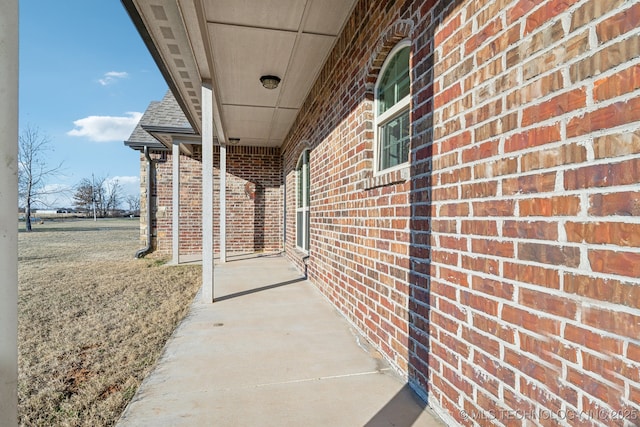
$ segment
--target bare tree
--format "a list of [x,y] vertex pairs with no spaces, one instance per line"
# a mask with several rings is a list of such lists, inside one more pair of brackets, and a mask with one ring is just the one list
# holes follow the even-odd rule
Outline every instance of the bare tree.
[[106,180],[104,185],[105,205],[106,214],[113,213],[117,209],[118,209],[122,201],[122,187],[117,179],[113,179],[111,180]]
[[49,204],[47,197],[56,194],[63,192],[63,190],[57,189],[47,189],[46,185],[46,181],[59,173],[62,167],[62,163],[55,166],[49,166],[47,162],[48,153],[53,151],[51,139],[46,135],[41,133],[38,128],[29,125],[24,128],[19,136],[19,153],[18,157],[19,175],[19,197],[25,209],[26,225],[26,231],[32,231],[31,216],[31,208],[34,203],[39,203],[45,205]]
[[140,199],[139,195],[128,195],[126,199],[126,203],[128,204],[129,210],[131,213],[136,215],[140,213]]
[[95,202],[95,209],[98,217],[106,217],[119,207],[122,201],[122,187],[117,179],[109,179],[105,177],[100,177],[96,178],[92,177],[92,179],[87,178],[83,178],[77,186],[73,197],[75,206],[79,208],[89,210],[93,209]]

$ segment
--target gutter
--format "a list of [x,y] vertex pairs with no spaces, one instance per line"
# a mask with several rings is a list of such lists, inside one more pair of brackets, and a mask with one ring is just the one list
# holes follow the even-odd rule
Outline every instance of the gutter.
[[148,146],[144,145],[144,154],[147,161],[147,176],[146,191],[147,207],[146,211],[147,227],[147,243],[146,247],[139,250],[135,253],[135,258],[140,258],[146,255],[151,252],[152,240],[152,208],[151,204],[152,196],[151,197],[153,171],[152,170],[153,162],[149,154]]

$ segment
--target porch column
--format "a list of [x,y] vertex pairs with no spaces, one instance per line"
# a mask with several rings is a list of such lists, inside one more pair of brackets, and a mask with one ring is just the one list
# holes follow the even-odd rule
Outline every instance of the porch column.
[[17,190],[18,92],[18,0],[3,1],[2,13],[0,13],[0,96],[2,100],[0,104],[0,159],[2,159],[0,170],[0,255],[0,319],[0,426],[17,426],[17,380],[18,376],[17,361],[17,290],[18,284],[17,265],[18,251],[17,236]]
[[213,96],[211,82],[203,82],[202,87],[202,222],[202,249],[203,283],[202,294],[203,302],[208,303],[213,303],[214,279],[214,265],[213,260],[214,256],[213,243],[213,143],[214,139],[213,130]]
[[222,141],[220,144],[220,191],[219,189],[220,197],[220,217],[219,221],[220,231],[220,263],[226,263],[226,144]]
[[180,206],[179,202],[180,194],[180,148],[179,143],[174,142],[172,146],[172,186],[173,184],[172,193],[172,263],[177,265],[179,262],[179,217],[179,210]]

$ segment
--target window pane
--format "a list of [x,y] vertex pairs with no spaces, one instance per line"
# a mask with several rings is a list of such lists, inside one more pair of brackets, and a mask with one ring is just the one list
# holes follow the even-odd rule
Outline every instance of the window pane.
[[296,188],[297,193],[296,196],[296,205],[298,208],[302,207],[303,199],[303,175],[301,170],[297,170],[299,171],[296,171]]
[[381,170],[395,166],[404,163],[408,161],[410,135],[409,128],[409,112],[408,110],[380,127],[380,144],[381,148],[380,155],[380,162],[379,166]]
[[409,57],[410,49],[408,45],[397,52],[386,67],[384,73],[380,79],[378,84],[378,88],[376,96],[378,103],[378,114],[382,114],[394,105],[400,100],[409,95],[410,87],[409,64]]
[[306,209],[305,214],[305,231],[306,237],[304,249],[309,251],[310,231],[310,211]]
[[305,190],[304,205],[302,205],[306,207],[310,206],[310,178],[309,167],[306,163],[304,169],[303,167],[305,178]]
[[296,212],[296,222],[297,236],[296,245],[299,247],[303,247],[303,216],[304,212],[300,210]]

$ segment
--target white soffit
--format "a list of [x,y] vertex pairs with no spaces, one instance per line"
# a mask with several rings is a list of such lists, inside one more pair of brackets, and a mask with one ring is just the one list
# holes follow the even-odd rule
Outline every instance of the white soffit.
[[296,38],[296,33],[269,29],[219,24],[209,24],[209,29],[211,40],[216,77],[220,90],[220,101],[225,104],[256,106],[275,106],[281,89],[269,90],[263,88],[259,80],[261,75],[270,74],[283,77],[283,81]]
[[[201,82],[208,79],[213,80],[215,112],[221,113],[213,119],[223,135],[241,139],[240,145],[280,146],[285,138],[347,19],[356,0],[133,0],[173,83],[190,115],[199,121],[201,110]],[[261,75],[276,75],[282,79],[280,86],[274,90],[264,89],[259,80]]]
[[281,29],[291,31],[297,31],[305,9],[306,0],[209,0],[205,2],[206,4],[206,18],[207,22],[231,24],[241,26],[264,28]]
[[291,108],[299,108],[302,104],[313,82],[320,71],[325,59],[328,55],[336,38],[322,35],[304,34],[299,36],[299,41],[292,54],[293,56],[287,74],[287,80],[282,90],[283,91],[280,103],[280,107]]
[[227,130],[229,137],[234,138],[241,134],[243,138],[260,139],[265,139],[264,130],[269,127],[273,119],[275,109],[270,107],[258,107],[236,106],[226,105],[222,107],[224,116],[227,117]]
[[304,32],[337,36],[341,30],[346,19],[349,15],[355,3],[353,0],[310,0],[303,29]]
[[270,135],[271,140],[275,143],[276,141],[279,146],[286,136],[288,132],[296,118],[299,109],[290,109],[280,108],[276,111]]

